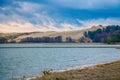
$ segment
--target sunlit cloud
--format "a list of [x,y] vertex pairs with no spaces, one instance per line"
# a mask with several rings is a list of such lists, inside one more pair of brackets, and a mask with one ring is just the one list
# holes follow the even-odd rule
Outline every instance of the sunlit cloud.
[[48,25],[46,25],[46,23],[43,25],[35,25],[28,22],[26,23],[21,23],[13,22],[10,22],[6,23],[1,23],[0,26],[0,32],[5,33],[16,33],[31,32],[36,32],[40,31],[40,32],[55,31],[67,31],[79,29],[73,25],[69,24],[61,24],[61,27],[59,28],[56,27],[54,23],[52,23]]
[[[11,33],[15,32],[16,33],[29,32],[40,31],[40,29],[36,27],[29,23],[18,23],[14,22],[10,22],[8,23],[1,23],[0,26],[0,32],[5,33]],[[42,30],[41,29],[41,31],[42,31]]]

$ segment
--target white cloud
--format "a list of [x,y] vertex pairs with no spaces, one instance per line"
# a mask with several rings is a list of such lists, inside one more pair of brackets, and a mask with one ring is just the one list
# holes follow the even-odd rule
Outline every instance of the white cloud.
[[77,19],[77,20],[81,25],[76,26],[75,24],[65,23],[58,24],[60,25],[59,29],[54,21],[52,22],[44,22],[43,25],[36,25],[28,22],[22,23],[18,22],[14,22],[0,23],[0,32],[7,33],[15,32],[19,33],[24,32],[29,32],[40,31],[44,32],[49,31],[67,31],[78,30],[87,28],[98,25],[104,25],[102,26],[113,25],[120,25],[120,19],[117,19],[110,18],[106,19],[99,19],[85,20],[81,20]]
[[112,8],[120,5],[120,0],[56,0],[58,1],[51,0],[53,3],[64,7],[74,8],[81,9],[101,9]]
[[[35,3],[25,2],[14,2],[14,4],[16,4],[20,7],[15,7],[15,8],[11,5],[8,7],[6,7],[6,6],[1,9],[3,13],[0,13],[0,32],[8,33],[11,32],[26,32],[41,31],[53,31],[55,30],[56,31],[60,29],[57,29],[56,24],[56,22],[46,14],[43,13],[45,13],[44,9],[45,7],[46,6]],[[8,13],[9,15],[7,15],[3,12],[8,12]],[[26,17],[26,15],[29,16],[30,14],[30,17]],[[11,13],[13,14],[9,14],[9,13]],[[35,21],[36,24],[34,24]],[[33,24],[32,22],[33,21]]]
[[56,25],[54,23],[50,22],[50,24],[48,24],[44,22],[44,25],[35,25],[28,22],[24,23],[16,22],[10,22],[6,23],[0,23],[0,32],[5,33],[11,33],[15,32],[16,33],[31,32],[40,31],[40,32],[53,31],[68,31],[81,29],[82,28],[68,23],[64,23],[60,24],[61,27],[60,28],[56,27]]
[[68,23],[63,23],[61,24],[60,25],[62,30],[63,28],[63,31],[75,30],[82,29],[82,27],[78,26]]
[[[110,25],[120,25],[120,19],[111,18],[103,19],[97,19],[83,20],[77,19],[77,21],[83,25],[79,25],[79,26],[73,23],[66,23],[63,19],[63,23],[56,22],[55,19],[50,17],[52,15],[50,14],[45,14],[43,13],[47,13],[45,9],[47,8],[43,5],[35,3],[25,2],[18,2],[13,4],[17,4],[19,7],[7,6],[2,7],[4,8],[0,8],[0,10],[2,10],[0,13],[0,32],[25,32],[42,31],[61,31],[76,30],[85,28],[97,25],[105,25],[103,26]],[[62,2],[63,2],[63,6],[65,6],[69,7],[85,9],[99,8],[103,5],[102,7],[109,6],[114,6],[115,4],[118,5],[119,3],[119,1],[117,0],[103,0],[85,0],[87,1],[79,0],[68,0],[70,1],[64,0],[58,0],[58,1],[62,6]],[[29,16],[30,14],[30,18]],[[35,25],[34,23],[35,21]],[[3,11],[3,14],[2,12]]]
[[102,19],[97,19],[83,20],[77,19],[77,20],[81,25],[81,26],[85,27],[89,27],[99,25],[107,26],[108,25],[120,25],[120,19],[118,18],[110,18],[104,19],[100,18]]
[[5,15],[4,13],[0,13],[0,23],[4,23],[12,21],[19,22],[26,22],[26,18],[15,13],[13,13],[10,15]]
[[[40,31],[40,29],[36,27],[29,23],[19,23],[13,22],[10,22],[6,23],[0,23],[0,32],[5,33],[9,33],[16,32],[16,33],[29,32]],[[41,31],[42,31],[42,30],[41,29]]]
[[[5,6],[1,8],[0,9],[0,22],[10,22],[8,21],[12,22],[10,21],[19,22],[33,22],[31,21],[38,23],[43,22],[41,21],[46,19],[45,18],[49,17],[47,16],[46,7],[45,5],[35,3],[27,2],[15,2],[13,3],[14,5]],[[16,5],[18,6],[13,6]],[[44,17],[39,17],[42,16]],[[37,17],[36,15],[37,13]]]
[[41,4],[34,3],[28,2],[18,2],[16,3],[20,6],[15,9],[18,10],[19,12],[26,13],[30,13],[28,14],[35,12],[39,10],[39,11],[43,9],[45,6]]
[[[46,22],[43,26],[41,25],[35,25],[28,22],[24,23],[16,22],[8,22],[6,23],[0,23],[0,32],[3,33],[13,33],[13,32],[17,33],[30,32],[41,31],[39,32],[53,31],[66,31],[71,30],[69,26],[68,28],[66,23],[64,26],[63,24],[61,28],[57,28],[54,23],[50,22],[52,23],[47,25]],[[66,28],[65,26],[66,24]],[[72,28],[72,25],[71,26]]]

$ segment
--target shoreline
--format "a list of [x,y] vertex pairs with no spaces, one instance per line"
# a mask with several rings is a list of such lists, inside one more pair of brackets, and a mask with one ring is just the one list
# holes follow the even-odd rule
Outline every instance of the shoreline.
[[120,44],[120,43],[109,44],[107,43],[94,43],[96,42],[90,43],[86,43],[74,42],[69,43],[65,42],[57,43],[31,43],[27,42],[29,43],[25,42],[27,43],[0,43],[1,44],[85,44],[92,45],[90,44],[101,45],[105,45],[103,44],[110,45],[115,45]]
[[[27,45],[23,44],[22,46],[22,44],[15,46],[13,45],[15,44],[11,44],[10,46],[10,44],[7,46],[1,46],[0,48],[115,48],[119,49],[120,47],[120,45],[118,44],[114,44],[110,45],[106,44],[83,44],[69,43],[64,44],[58,43],[60,44],[54,43],[55,44],[49,43],[48,44],[46,43],[44,44],[42,44],[38,45],[38,44],[34,46]],[[12,46],[11,47],[11,45],[12,45]]]
[[[51,74],[55,74],[58,73],[58,74],[61,74],[66,72],[77,71],[77,70],[83,71],[87,69],[92,69],[92,68],[95,68],[99,66],[110,65],[119,62],[120,63],[120,60],[111,61],[111,62],[103,62],[103,63],[98,63],[98,64],[88,64],[89,65],[75,66],[75,67],[70,67],[71,68],[63,69],[63,70],[54,70],[54,71],[50,71]],[[42,74],[43,75],[33,76],[33,77],[26,78],[26,80],[39,80],[39,79],[36,78],[42,78],[42,77],[45,77],[45,75]],[[49,75],[48,75],[49,76]],[[41,79],[40,80],[41,80]]]
[[108,61],[102,63],[92,64],[88,64],[79,66],[75,66],[71,67],[61,70],[55,70],[51,72],[63,72],[73,70],[81,70],[86,68],[93,67],[100,65],[110,64],[116,62],[120,61],[120,60],[115,60],[110,62]]

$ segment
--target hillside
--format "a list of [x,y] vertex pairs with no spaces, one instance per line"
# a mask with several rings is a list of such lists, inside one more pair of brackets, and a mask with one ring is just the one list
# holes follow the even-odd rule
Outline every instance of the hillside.
[[84,35],[86,38],[90,38],[92,41],[93,42],[98,42],[111,43],[116,43],[120,42],[120,26],[116,25],[108,25],[110,26],[106,26],[106,27],[102,29],[98,29],[93,31],[88,31],[84,33]]
[[55,31],[41,32],[36,32],[20,33],[0,33],[0,43],[59,43],[63,42],[72,43],[116,43],[120,42],[120,26],[116,25],[112,25],[104,26],[100,25],[98,26],[94,26],[90,28],[80,30],[68,31],[63,31],[59,32]]
[[[91,31],[95,30],[99,28],[103,28],[100,26],[93,26],[93,27],[81,30],[71,31],[67,31],[57,32],[53,31],[43,32],[36,32],[22,33],[0,33],[0,43],[22,43],[26,42],[24,43],[31,42],[31,43],[34,42],[32,43],[36,42],[40,43],[41,42],[79,42],[80,38],[84,36],[83,33],[87,31]],[[61,37],[61,41],[57,39],[57,37]],[[56,41],[57,40],[59,41]]]

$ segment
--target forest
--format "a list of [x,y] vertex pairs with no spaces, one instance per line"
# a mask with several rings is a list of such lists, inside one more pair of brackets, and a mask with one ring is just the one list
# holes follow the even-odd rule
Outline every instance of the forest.
[[99,29],[92,31],[85,32],[84,35],[86,38],[90,38],[92,41],[93,42],[98,42],[111,43],[116,43],[120,42],[120,26],[116,25],[111,25],[109,26],[104,27],[106,28]]

